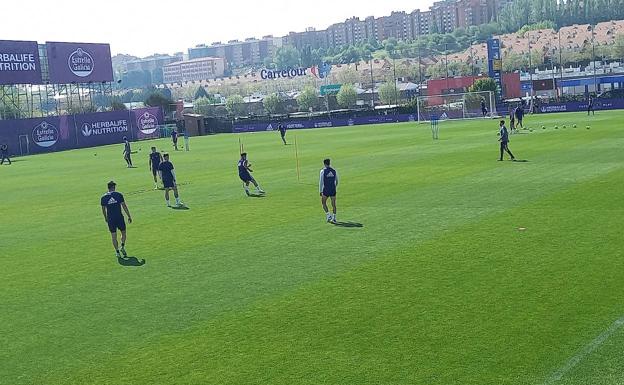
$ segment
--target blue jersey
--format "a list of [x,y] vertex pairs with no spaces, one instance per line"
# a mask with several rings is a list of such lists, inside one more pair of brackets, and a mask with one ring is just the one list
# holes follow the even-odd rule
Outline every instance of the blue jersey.
[[158,152],[154,152],[150,154],[150,160],[152,167],[154,170],[158,170],[159,166],[161,162],[161,154]]
[[173,173],[174,168],[173,164],[169,161],[163,161],[159,166],[159,171],[161,171],[161,177],[163,181],[172,181],[175,179]]
[[117,221],[123,219],[121,205],[124,201],[124,197],[121,193],[113,191],[114,192],[107,192],[101,199],[101,206],[106,208],[108,222],[112,222]]
[[320,171],[319,189],[322,194],[326,196],[336,196],[336,190],[338,183],[338,176],[337,171],[330,167],[326,167]]
[[500,131],[500,136],[501,142],[506,143],[509,141],[508,131],[506,127],[505,126],[501,126]]
[[247,170],[248,161],[243,159],[240,159],[238,162],[238,169],[239,175],[243,175],[248,174],[248,168]]

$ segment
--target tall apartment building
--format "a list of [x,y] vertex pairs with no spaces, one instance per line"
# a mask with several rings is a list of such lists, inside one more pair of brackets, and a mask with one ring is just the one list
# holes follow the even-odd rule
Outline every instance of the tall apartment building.
[[137,60],[129,61],[125,63],[125,70],[129,72],[132,71],[147,71],[151,72],[163,68],[163,66],[179,61],[183,59],[183,53],[177,53],[172,56],[168,55],[155,55],[144,58]]
[[200,45],[188,49],[189,55],[189,60],[208,57],[216,57],[224,59],[229,67],[237,67],[249,65],[257,65],[262,64],[265,58],[273,56],[277,45],[273,36],[266,36],[261,39],[249,38],[244,41],[232,40],[225,44],[220,42],[216,42],[211,45]]
[[225,59],[218,57],[205,57],[182,61],[169,64],[163,67],[163,73],[164,83],[179,83],[191,81],[199,81],[217,78],[224,76],[225,68]]

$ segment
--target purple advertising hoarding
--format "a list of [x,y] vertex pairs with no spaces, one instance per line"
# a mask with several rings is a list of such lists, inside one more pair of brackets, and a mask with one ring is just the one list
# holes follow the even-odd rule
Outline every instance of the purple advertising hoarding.
[[0,85],[23,84],[42,84],[41,66],[37,41],[12,41],[0,40]]
[[159,128],[164,123],[163,110],[155,106],[141,109],[126,111],[117,111],[65,116],[17,120],[0,120],[0,143],[7,143],[11,154],[17,155],[24,154],[34,154],[80,148],[122,143],[124,135],[131,140],[155,139],[159,138],[160,132]]
[[59,84],[97,82],[113,82],[113,73],[110,46],[106,44],[80,43],[50,42],[46,42],[46,47],[50,82]]
[[58,151],[74,148],[75,144],[75,138],[73,134],[73,122],[70,116],[63,116],[59,117],[52,117],[17,120],[0,120],[0,141],[8,144],[12,153],[15,154],[20,154],[19,148],[21,142],[23,146],[29,147],[23,152],[35,154]]
[[[416,120],[416,114],[400,114],[398,115],[379,115],[364,117],[356,117],[348,119],[344,118],[334,119],[315,119],[309,120],[287,121],[281,123],[288,129],[304,129],[319,128],[338,127],[359,125],[378,124],[404,122],[412,122]],[[234,133],[268,131],[272,131],[277,129],[277,124],[271,123],[253,123],[251,124],[235,124],[233,129]]]
[[[588,102],[578,102],[574,102],[552,103],[540,105],[539,109],[541,113],[570,112],[588,111]],[[594,99],[594,110],[603,110],[624,109],[624,99],[601,99]]]
[[114,112],[74,115],[74,122],[76,130],[77,144],[78,147],[89,147],[123,142],[123,136],[132,139],[130,121],[130,115],[128,111],[112,111]]
[[160,137],[159,125],[164,124],[164,117],[162,109],[157,107],[149,107],[138,109],[131,111],[132,117],[132,125],[135,129],[134,131],[135,135],[134,137],[139,140],[152,139],[156,139]]

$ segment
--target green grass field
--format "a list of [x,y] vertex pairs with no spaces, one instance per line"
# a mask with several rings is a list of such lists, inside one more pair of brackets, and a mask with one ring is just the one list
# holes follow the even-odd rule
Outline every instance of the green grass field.
[[[20,158],[13,165],[0,167],[2,184],[0,206],[0,385],[104,384],[123,385],[239,384],[384,385],[624,384],[624,112],[602,112],[590,119],[583,114],[538,115],[526,117],[534,131],[511,137],[510,149],[527,163],[498,162],[497,121],[466,121],[440,124],[441,140],[433,143],[428,125],[404,124],[288,132],[289,139],[298,138],[302,179],[298,184],[293,146],[282,146],[277,132],[241,135],[266,198],[245,198],[236,170],[239,135],[192,138],[192,151],[172,153],[187,211],[167,209],[161,191],[154,191],[147,165],[148,142],[134,144],[136,169],[125,169],[121,145]],[[109,179],[116,179],[136,222],[129,226],[128,253],[148,261],[144,267],[119,266],[98,203]],[[338,220],[363,224],[352,228],[327,225],[318,198],[318,173],[327,155],[341,175]],[[156,141],[160,149],[171,150],[168,140]]]

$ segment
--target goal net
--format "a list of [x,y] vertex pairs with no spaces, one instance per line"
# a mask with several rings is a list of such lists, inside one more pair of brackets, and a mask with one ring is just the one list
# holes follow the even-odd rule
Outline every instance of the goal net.
[[495,98],[493,91],[478,92],[440,95],[422,96],[418,97],[417,102],[418,122],[429,122],[433,120],[468,119],[482,118],[485,117],[490,118],[498,116],[496,111]]

